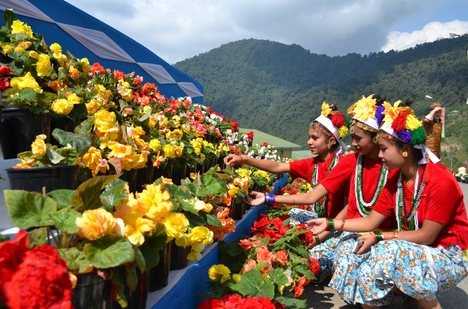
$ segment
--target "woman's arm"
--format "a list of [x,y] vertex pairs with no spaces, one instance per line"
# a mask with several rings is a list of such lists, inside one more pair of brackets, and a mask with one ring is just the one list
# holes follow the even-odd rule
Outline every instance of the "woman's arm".
[[279,173],[290,172],[290,167],[289,163],[285,163],[268,160],[262,160],[253,158],[246,155],[239,155],[231,154],[225,157],[224,161],[226,165],[233,166],[243,165],[243,164],[258,168],[259,169],[278,174]]
[[429,245],[433,244],[442,230],[444,226],[442,224],[429,220],[425,220],[421,228],[417,230],[413,231],[407,231],[383,232],[383,239],[385,240],[398,239],[405,240],[419,244],[424,245]]
[[[306,193],[290,195],[278,195],[274,196],[274,203],[287,204],[302,205],[313,204],[319,200],[327,194],[327,190],[320,184],[310,191]],[[251,195],[251,199],[249,202],[249,204],[254,206],[262,204],[265,202],[266,195],[265,193],[253,191],[250,195]]]

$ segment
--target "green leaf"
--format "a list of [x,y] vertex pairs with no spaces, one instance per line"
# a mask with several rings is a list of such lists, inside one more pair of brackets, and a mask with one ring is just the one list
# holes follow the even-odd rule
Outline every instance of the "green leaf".
[[53,221],[50,216],[57,211],[57,203],[51,197],[45,197],[38,193],[34,192],[29,192],[21,190],[4,190],[5,204],[13,224],[20,228],[25,229],[34,227],[47,226],[53,225]]
[[135,252],[135,261],[141,273],[145,272],[146,268],[146,263],[145,258],[143,255],[143,254],[139,248],[136,247],[134,248]]
[[286,286],[288,283],[288,279],[286,275],[284,274],[284,270],[280,268],[276,268],[274,269],[269,274],[269,275],[274,284],[280,287],[282,286]]
[[288,297],[275,297],[275,300],[284,305],[286,308],[303,309],[307,308],[307,301],[304,299],[300,299]]
[[145,260],[147,270],[150,270],[159,264],[160,258],[160,253],[163,248],[166,244],[166,235],[162,233],[161,234],[155,235],[151,237],[147,237],[144,243],[140,248]]
[[65,131],[57,128],[53,130],[52,135],[59,143],[60,145],[65,146],[69,144],[75,149],[76,149],[79,154],[83,154],[88,150],[91,145],[91,139],[87,136]]
[[47,156],[49,160],[52,164],[56,165],[62,162],[65,158],[64,156],[63,156],[59,153],[52,147],[48,147],[47,150]]
[[64,208],[60,210],[51,214],[51,217],[54,223],[54,224],[59,230],[69,234],[74,234],[78,232],[78,228],[75,223],[77,218],[80,216],[80,213],[75,210],[71,208]]
[[71,271],[80,273],[84,273],[89,272],[92,268],[92,266],[82,251],[75,247],[70,248],[58,249],[60,256],[64,259],[67,264],[67,266]]
[[58,209],[66,208],[71,206],[72,200],[74,194],[74,190],[66,189],[60,189],[49,192],[48,195],[49,196],[54,199],[57,203]]
[[259,270],[255,269],[246,273],[241,276],[241,280],[237,283],[231,283],[229,286],[232,290],[239,293],[244,296],[263,296],[271,298],[275,297],[274,296],[274,287],[273,283],[269,280],[265,280],[262,276]]
[[105,186],[103,191],[100,196],[100,200],[106,210],[111,211],[116,207],[124,203],[128,200],[128,195],[129,195],[127,182],[120,179],[116,179]]
[[83,251],[86,257],[89,261],[91,265],[99,269],[106,269],[116,267],[128,263],[135,261],[135,254],[131,243],[124,239],[114,240],[106,239],[102,239],[92,243],[86,244]]
[[208,214],[206,214],[207,224],[211,226],[218,227],[222,227],[222,225],[218,218],[215,216]]
[[80,211],[99,208],[103,205],[100,199],[101,192],[104,186],[110,183],[117,178],[114,174],[113,176],[99,176],[91,178],[79,185],[74,194],[72,201],[73,208]]
[[74,133],[80,136],[90,136],[94,123],[94,119],[91,117],[82,122],[74,129]]

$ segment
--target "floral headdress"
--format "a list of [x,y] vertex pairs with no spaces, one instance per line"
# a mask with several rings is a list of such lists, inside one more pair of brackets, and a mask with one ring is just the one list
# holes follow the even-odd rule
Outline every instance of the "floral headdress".
[[339,142],[343,138],[348,134],[348,129],[346,125],[345,117],[343,113],[337,110],[333,110],[331,106],[328,102],[324,101],[321,107],[321,115],[314,120],[322,125],[331,133],[332,133]]
[[439,161],[439,158],[428,149],[425,145],[426,136],[422,121],[417,118],[413,109],[408,106],[402,105],[400,101],[396,101],[393,105],[387,102],[383,103],[384,110],[380,130],[384,132],[405,144],[411,145],[416,148],[421,150],[423,154],[423,159],[419,162],[422,164],[427,163],[427,159],[428,159],[435,163]]
[[347,112],[351,116],[353,120],[365,125],[373,131],[377,131],[382,120],[384,108],[373,94],[367,97],[363,96],[361,99],[354,103],[348,108]]

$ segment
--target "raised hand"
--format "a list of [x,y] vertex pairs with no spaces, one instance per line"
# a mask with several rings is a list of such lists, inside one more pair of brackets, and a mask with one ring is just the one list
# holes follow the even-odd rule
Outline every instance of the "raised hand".
[[239,166],[243,164],[244,163],[244,159],[243,155],[230,154],[224,158],[224,163],[228,166]]
[[249,195],[250,195],[250,199],[247,202],[249,205],[254,206],[260,205],[264,203],[265,201],[265,194],[261,192],[252,191]]

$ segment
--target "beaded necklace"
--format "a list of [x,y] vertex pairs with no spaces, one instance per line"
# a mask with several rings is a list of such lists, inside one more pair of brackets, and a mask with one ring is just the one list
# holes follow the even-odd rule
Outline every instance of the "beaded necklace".
[[362,189],[362,181],[363,169],[362,165],[363,157],[360,155],[358,158],[357,166],[355,170],[354,185],[355,194],[357,207],[360,214],[363,217],[367,216],[370,212],[370,210],[376,202],[381,192],[387,181],[388,169],[384,166],[381,167],[377,187],[372,198],[371,198],[370,202],[365,202]]
[[395,212],[397,223],[397,227],[399,231],[403,229],[406,230],[416,230],[419,228],[418,215],[418,209],[420,204],[422,193],[424,190],[425,184],[420,180],[419,169],[416,174],[414,186],[414,191],[412,201],[412,208],[410,214],[407,216],[405,216],[405,206],[403,188],[402,174],[400,173],[398,180],[396,197],[395,202]]
[[[328,200],[326,196],[319,201],[312,204],[311,207],[316,212],[318,217],[326,217],[326,205]],[[319,180],[319,163],[314,163],[314,167],[312,175],[312,179],[311,183],[313,188],[319,184],[318,178]],[[327,168],[328,171],[330,171],[337,165],[338,161],[338,154],[335,154],[332,161],[328,167]]]

